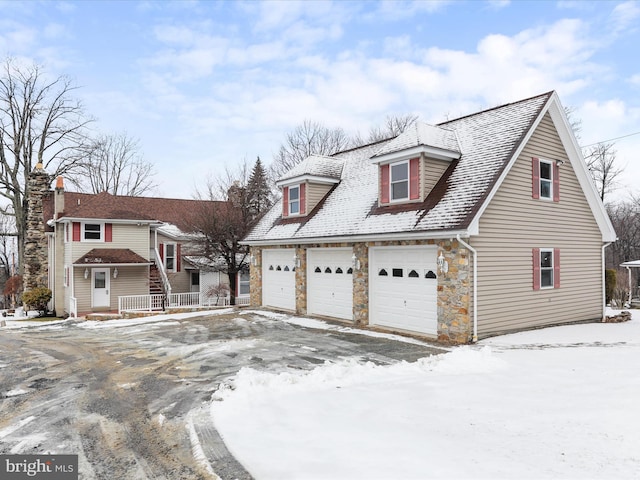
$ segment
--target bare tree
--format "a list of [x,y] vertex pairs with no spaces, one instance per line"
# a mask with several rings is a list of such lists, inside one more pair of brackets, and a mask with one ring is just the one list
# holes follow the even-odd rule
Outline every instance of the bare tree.
[[623,172],[623,168],[618,168],[615,163],[616,159],[616,151],[613,143],[597,143],[599,144],[587,148],[583,153],[585,160],[594,180],[601,199],[604,200],[606,194],[613,190],[617,184],[617,180]]
[[316,121],[306,120],[286,136],[285,141],[274,156],[270,169],[272,178],[277,179],[289,170],[312,154],[329,156],[352,146],[352,140],[342,128],[329,128]]
[[208,200],[200,203],[200,208],[193,212],[192,231],[197,234],[195,238],[196,250],[214,263],[222,259],[225,266],[224,272],[228,275],[231,304],[235,304],[237,293],[237,274],[248,268],[248,248],[240,243],[267,207],[267,204],[256,207],[249,184],[251,177],[249,168],[245,160],[236,170],[227,170],[217,178],[208,180],[204,191],[197,191],[195,197],[201,200]]
[[41,163],[46,171],[55,176],[70,172],[77,167],[86,140],[85,129],[90,120],[86,117],[81,103],[71,98],[74,88],[68,78],[62,76],[52,80],[47,79],[38,66],[22,66],[8,58],[1,67],[0,81],[0,193],[11,205],[18,237],[19,268],[22,269],[26,233],[27,201],[30,194],[27,179],[36,163]]
[[565,114],[569,122],[569,124],[573,131],[574,135],[577,140],[580,140],[581,136],[582,128],[582,120],[576,117],[575,112],[576,112],[576,108],[572,106],[565,106],[564,108]]
[[408,114],[396,115],[389,115],[387,116],[383,125],[370,128],[368,136],[364,139],[358,133],[354,139],[354,145],[364,145],[395,137],[401,134],[410,126],[415,124],[419,117],[418,115],[406,113]]
[[74,178],[70,179],[81,191],[88,191],[92,193],[108,192],[114,195],[140,196],[151,191],[158,186],[152,179],[155,174],[152,164],[144,160],[139,151],[139,142],[124,133],[98,136],[88,145],[86,155],[79,164],[79,168]]

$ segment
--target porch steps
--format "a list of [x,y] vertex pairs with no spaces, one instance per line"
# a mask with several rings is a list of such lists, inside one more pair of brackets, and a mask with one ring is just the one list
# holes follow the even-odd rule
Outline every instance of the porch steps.
[[150,265],[149,280],[149,291],[150,295],[163,294],[164,292],[163,285],[161,277],[159,270],[155,264]]

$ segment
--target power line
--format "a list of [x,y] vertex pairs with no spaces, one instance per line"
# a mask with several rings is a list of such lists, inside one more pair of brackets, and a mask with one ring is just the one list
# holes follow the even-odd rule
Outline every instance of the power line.
[[636,135],[640,134],[640,131],[628,134],[618,137],[605,140],[586,145],[581,146],[581,148],[584,148],[603,143],[609,142]]

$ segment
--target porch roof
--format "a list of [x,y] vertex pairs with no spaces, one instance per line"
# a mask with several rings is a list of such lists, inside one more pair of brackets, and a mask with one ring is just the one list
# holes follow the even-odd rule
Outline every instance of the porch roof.
[[622,263],[620,266],[625,267],[636,268],[640,268],[640,260],[635,260],[637,261],[630,261]]
[[150,262],[141,256],[129,249],[113,249],[97,248],[91,250],[74,262],[74,265],[82,265],[86,266],[91,265],[101,265],[105,266],[112,265],[135,265],[142,266],[151,264]]

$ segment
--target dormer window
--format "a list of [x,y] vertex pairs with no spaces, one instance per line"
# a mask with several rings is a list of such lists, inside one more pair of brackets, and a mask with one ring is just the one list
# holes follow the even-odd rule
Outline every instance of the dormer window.
[[391,201],[407,200],[409,197],[409,161],[402,161],[404,162],[399,162],[390,166],[390,197]]
[[300,186],[293,186],[288,188],[288,193],[289,215],[295,215],[300,213]]
[[283,217],[305,215],[307,210],[305,200],[306,183],[302,183],[283,187]]

